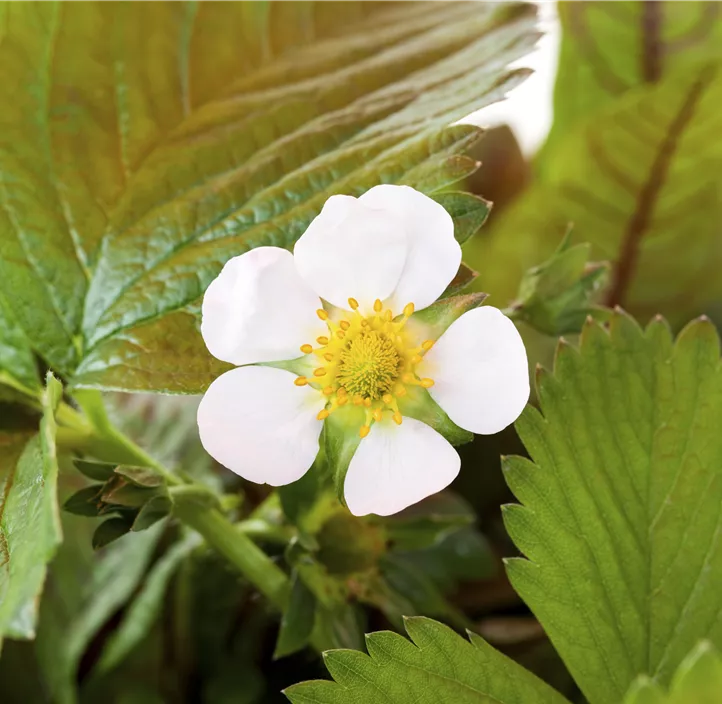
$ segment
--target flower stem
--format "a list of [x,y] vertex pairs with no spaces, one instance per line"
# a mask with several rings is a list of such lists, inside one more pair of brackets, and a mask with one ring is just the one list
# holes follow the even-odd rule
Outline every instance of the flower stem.
[[290,586],[287,575],[246,535],[237,529],[218,510],[206,508],[196,504],[188,503],[177,507],[176,514],[182,521],[195,530],[215,549],[233,564],[273,605],[278,610],[283,611],[286,607]]

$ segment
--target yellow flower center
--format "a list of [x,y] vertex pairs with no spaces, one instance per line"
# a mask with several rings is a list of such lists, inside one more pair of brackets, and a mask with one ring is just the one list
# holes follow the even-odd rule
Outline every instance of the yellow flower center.
[[348,303],[353,313],[338,321],[332,321],[324,309],[317,310],[317,315],[328,325],[328,335],[317,337],[318,348],[311,344],[303,344],[300,349],[305,355],[315,354],[319,363],[310,377],[298,376],[295,381],[297,386],[311,385],[321,391],[328,399],[325,407],[318,415],[319,420],[325,419],[336,409],[349,403],[365,407],[365,421],[358,432],[362,438],[369,433],[372,422],[382,420],[385,412],[389,412],[396,423],[401,425],[402,419],[396,400],[407,394],[407,386],[414,385],[430,388],[434,383],[432,379],[419,377],[414,370],[434,342],[428,339],[419,346],[412,341],[404,328],[414,309],[413,303],[406,305],[401,316],[395,317],[390,309],[384,309],[380,300],[375,301],[373,314],[365,317],[359,312],[357,300],[351,298]]
[[375,400],[391,390],[393,384],[397,379],[403,366],[403,359],[393,339],[386,332],[368,331],[362,330],[356,337],[348,341],[340,353],[336,378],[339,384],[351,395],[359,395]]

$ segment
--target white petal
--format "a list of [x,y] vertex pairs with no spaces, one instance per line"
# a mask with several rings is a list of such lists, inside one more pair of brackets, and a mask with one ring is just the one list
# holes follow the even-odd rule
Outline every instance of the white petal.
[[268,367],[249,366],[234,369],[223,374],[210,385],[199,405],[197,417],[201,442],[208,453],[228,469],[250,481],[280,486],[298,480],[311,466],[319,450],[319,437],[323,423],[315,418],[326,402],[321,394],[308,386],[299,387],[294,384],[295,375],[287,371]]
[[427,307],[440,296],[457,273],[462,257],[461,248],[454,236],[454,223],[448,212],[434,200],[408,186],[381,185],[373,188],[359,198],[360,202],[369,207],[395,214],[403,223],[408,241],[408,250],[405,265],[391,300],[386,303],[395,311],[401,311],[407,303],[412,302],[417,311]]
[[314,311],[321,307],[321,301],[298,275],[290,252],[276,247],[259,247],[228,261],[217,278],[210,284],[203,299],[201,332],[206,345],[214,357],[237,365],[293,359],[301,356],[300,345],[311,342],[326,330]]
[[320,214],[315,218],[295,245],[294,254],[296,265],[300,274],[319,296],[336,306],[348,309],[348,298],[355,298],[364,310],[370,310],[376,298],[383,300],[390,296],[397,284],[406,259],[407,239],[402,222],[392,213],[369,208],[353,197],[336,195],[329,198]]
[[344,496],[349,509],[355,515],[360,516],[372,513],[383,516],[394,514],[415,503],[447,487],[459,473],[461,459],[450,443],[429,426],[415,419],[405,418],[400,426],[390,421],[374,423],[368,436],[361,441],[350,463],[344,485]]
[[529,397],[529,375],[527,357],[523,342],[513,322],[497,309],[489,306],[483,306],[465,313],[447,329],[417,367],[420,376],[432,378],[435,383],[429,390],[432,397],[458,426],[478,434],[494,434],[508,426],[521,414]]

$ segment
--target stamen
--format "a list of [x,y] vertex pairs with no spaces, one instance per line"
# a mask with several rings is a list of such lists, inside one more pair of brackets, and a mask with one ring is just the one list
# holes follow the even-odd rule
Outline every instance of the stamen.
[[334,387],[330,385],[323,389],[323,394],[326,395],[332,395],[334,392]]
[[325,352],[323,356],[328,362],[332,361],[334,357],[332,353],[328,352],[326,354]]
[[324,420],[329,417],[330,413],[327,409],[322,409],[317,415],[317,420]]
[[387,393],[382,396],[382,399],[384,403],[388,405],[392,403],[393,401],[393,397],[392,395]]
[[347,389],[346,391],[345,387],[340,387],[337,392],[338,396],[346,396],[347,394]]
[[363,399],[363,403],[367,408],[371,406],[372,401],[370,397],[367,397]]
[[318,309],[316,312],[318,317],[322,320],[324,321],[328,320],[329,316],[327,312],[323,309]]
[[354,311],[358,309],[359,305],[359,304],[357,300],[353,298],[349,298],[348,301],[350,308]]
[[338,339],[343,339],[345,336],[345,332],[342,330],[337,330],[336,333],[336,337],[337,335]]
[[402,397],[406,395],[407,393],[407,389],[403,386],[398,386],[394,394],[398,397]]
[[362,439],[366,437],[367,437],[370,431],[370,426],[366,424],[362,425],[359,431],[359,435]]
[[421,346],[424,351],[428,351],[432,348],[436,341],[432,340],[427,340],[423,342]]
[[394,421],[397,425],[401,425],[402,423],[402,418],[401,413],[397,411],[397,412],[394,413],[392,417]]
[[373,416],[376,421],[381,421],[383,417],[383,413],[381,408],[375,408],[373,412]]
[[329,341],[329,338],[325,336],[319,336],[316,340],[319,344],[323,346],[328,345]]
[[417,364],[421,362],[422,361],[422,357],[418,354],[413,357],[412,356],[411,363],[413,364]]
[[363,404],[364,402],[363,397],[362,397],[358,395],[356,396],[355,396],[353,401],[354,405],[359,406]]
[[317,377],[321,377],[325,375],[327,373],[326,369],[322,367],[323,368],[318,368],[314,370],[313,374]]
[[385,312],[384,316],[387,322],[391,322],[393,318],[392,310],[388,309]]
[[403,312],[404,316],[408,318],[409,317],[414,313],[415,308],[414,304],[410,302],[404,307]]
[[308,384],[308,379],[304,376],[299,376],[294,380],[294,384],[297,386],[304,386]]
[[313,350],[313,349],[312,345],[308,344],[302,344],[300,348],[301,352],[305,354],[310,354]]
[[378,313],[382,311],[383,307],[383,305],[380,299],[376,299],[373,306],[374,310],[374,311]]
[[429,378],[422,378],[420,384],[421,382],[421,386],[428,389],[434,385],[434,380]]
[[345,320],[341,320],[339,324],[343,331],[349,330],[350,324],[349,322]]
[[337,402],[338,406],[342,406],[345,405],[348,401],[348,397],[346,396],[337,395]]

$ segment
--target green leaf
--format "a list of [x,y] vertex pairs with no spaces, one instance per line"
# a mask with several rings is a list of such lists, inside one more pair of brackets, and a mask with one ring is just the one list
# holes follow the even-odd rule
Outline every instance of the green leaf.
[[128,516],[111,518],[101,523],[95,531],[92,537],[92,545],[95,550],[100,549],[129,533],[133,524],[133,518]]
[[[533,6],[518,4],[335,3],[135,4],[93,2],[80,4],[12,5],[4,9],[4,40],[0,44],[0,101],[4,106],[0,144],[0,292],[33,347],[55,370],[74,375],[75,387],[186,392],[199,392],[226,367],[209,356],[198,333],[198,301],[227,259],[258,245],[291,246],[332,193],[358,194],[379,183],[403,182],[429,193],[443,189],[467,175],[477,164],[458,155],[480,134],[477,127],[448,125],[497,99],[526,77],[526,71],[507,68],[536,42]],[[466,210],[460,214],[462,231],[474,219]]]
[[608,316],[608,311],[591,305],[593,297],[606,283],[609,266],[605,263],[589,263],[590,245],[585,243],[571,246],[569,231],[550,259],[526,272],[521,282],[518,296],[509,313],[514,320],[521,320],[541,332],[553,336],[580,332],[588,315],[604,321]]
[[562,35],[554,105],[554,122],[548,143],[554,144],[581,119],[596,112],[626,92],[642,85],[656,83],[692,68],[699,60],[718,53],[722,33],[717,6],[708,2],[660,3],[643,1],[609,2],[561,2],[559,7]]
[[43,414],[38,435],[30,438],[26,435],[0,433],[0,556],[0,638],[5,635],[17,638],[32,638],[35,634],[38,601],[45,579],[47,564],[53,557],[62,538],[56,488],[58,470],[55,443],[56,426],[54,414],[62,394],[62,385],[49,373],[43,395]]
[[469,262],[478,269],[486,290],[506,300],[512,296],[524,270],[549,257],[570,221],[574,223],[573,238],[592,244],[592,258],[612,261],[611,280],[603,300],[607,306],[622,305],[644,320],[662,310],[677,322],[685,321],[722,293],[722,284],[717,274],[722,264],[722,256],[716,245],[722,209],[718,195],[722,143],[716,138],[722,129],[722,113],[717,109],[722,97],[722,74],[716,65],[707,65],[681,77],[630,92],[565,136],[547,157],[544,174],[529,191],[501,216],[489,247],[474,249]]
[[108,672],[120,664],[148,633],[161,612],[169,583],[181,562],[199,544],[195,533],[186,539],[177,543],[166,552],[150,570],[142,588],[130,605],[120,625],[107,642],[94,672],[98,676]]
[[619,703],[636,676],[643,673],[666,685],[681,661],[701,637],[722,644],[722,624],[717,617],[722,607],[722,546],[718,540],[722,491],[722,379],[718,334],[706,318],[689,324],[674,343],[666,323],[659,317],[644,331],[621,311],[611,318],[609,332],[591,321],[583,330],[579,351],[562,342],[558,348],[553,375],[540,372],[537,387],[541,411],[528,407],[515,426],[533,461],[509,457],[504,464],[508,484],[523,506],[506,506],[504,514],[507,531],[528,560],[517,558],[506,562],[511,583],[535,613],[590,704]]
[[37,368],[30,344],[26,336],[13,317],[9,309],[0,296],[0,384],[6,384],[21,391],[34,392],[39,391],[40,385]]
[[[75,704],[77,668],[87,647],[110,617],[128,600],[137,587],[145,572],[162,532],[162,527],[158,526],[145,532],[126,536],[99,552],[90,552],[87,537],[84,532],[78,536],[75,544],[62,546],[52,566],[49,579],[52,587],[43,598],[37,641],[38,658],[48,681],[48,689],[60,704]],[[84,526],[90,523],[87,519],[74,519]]]
[[454,220],[454,234],[459,244],[463,244],[479,230],[486,220],[492,207],[491,203],[478,196],[467,193],[451,191],[438,193],[432,197],[448,211]]
[[285,657],[303,648],[308,641],[313,630],[316,602],[315,598],[310,590],[305,585],[298,575],[294,573],[288,605],[282,616],[279,632],[274,652],[274,659]]
[[73,463],[78,470],[85,476],[96,481],[105,482],[111,478],[118,464],[93,461],[74,459]]
[[405,620],[405,625],[412,642],[397,634],[386,631],[369,634],[366,640],[369,655],[349,650],[328,651],[324,655],[325,662],[335,681],[311,681],[292,686],[284,692],[293,704],[330,704],[352,702],[388,701],[398,704],[426,701],[441,704],[530,704],[561,704],[567,701],[537,677],[491,647],[478,636],[470,634],[471,642],[466,641],[444,625],[423,617],[413,617]]
[[624,704],[718,704],[722,690],[722,661],[719,654],[709,642],[703,640],[681,664],[675,675],[668,694],[664,693],[657,683],[647,677],[640,677],[634,684],[624,700]]
[[91,517],[97,517],[102,508],[101,495],[102,486],[98,484],[86,487],[80,490],[67,499],[63,505],[63,510],[76,515]]

